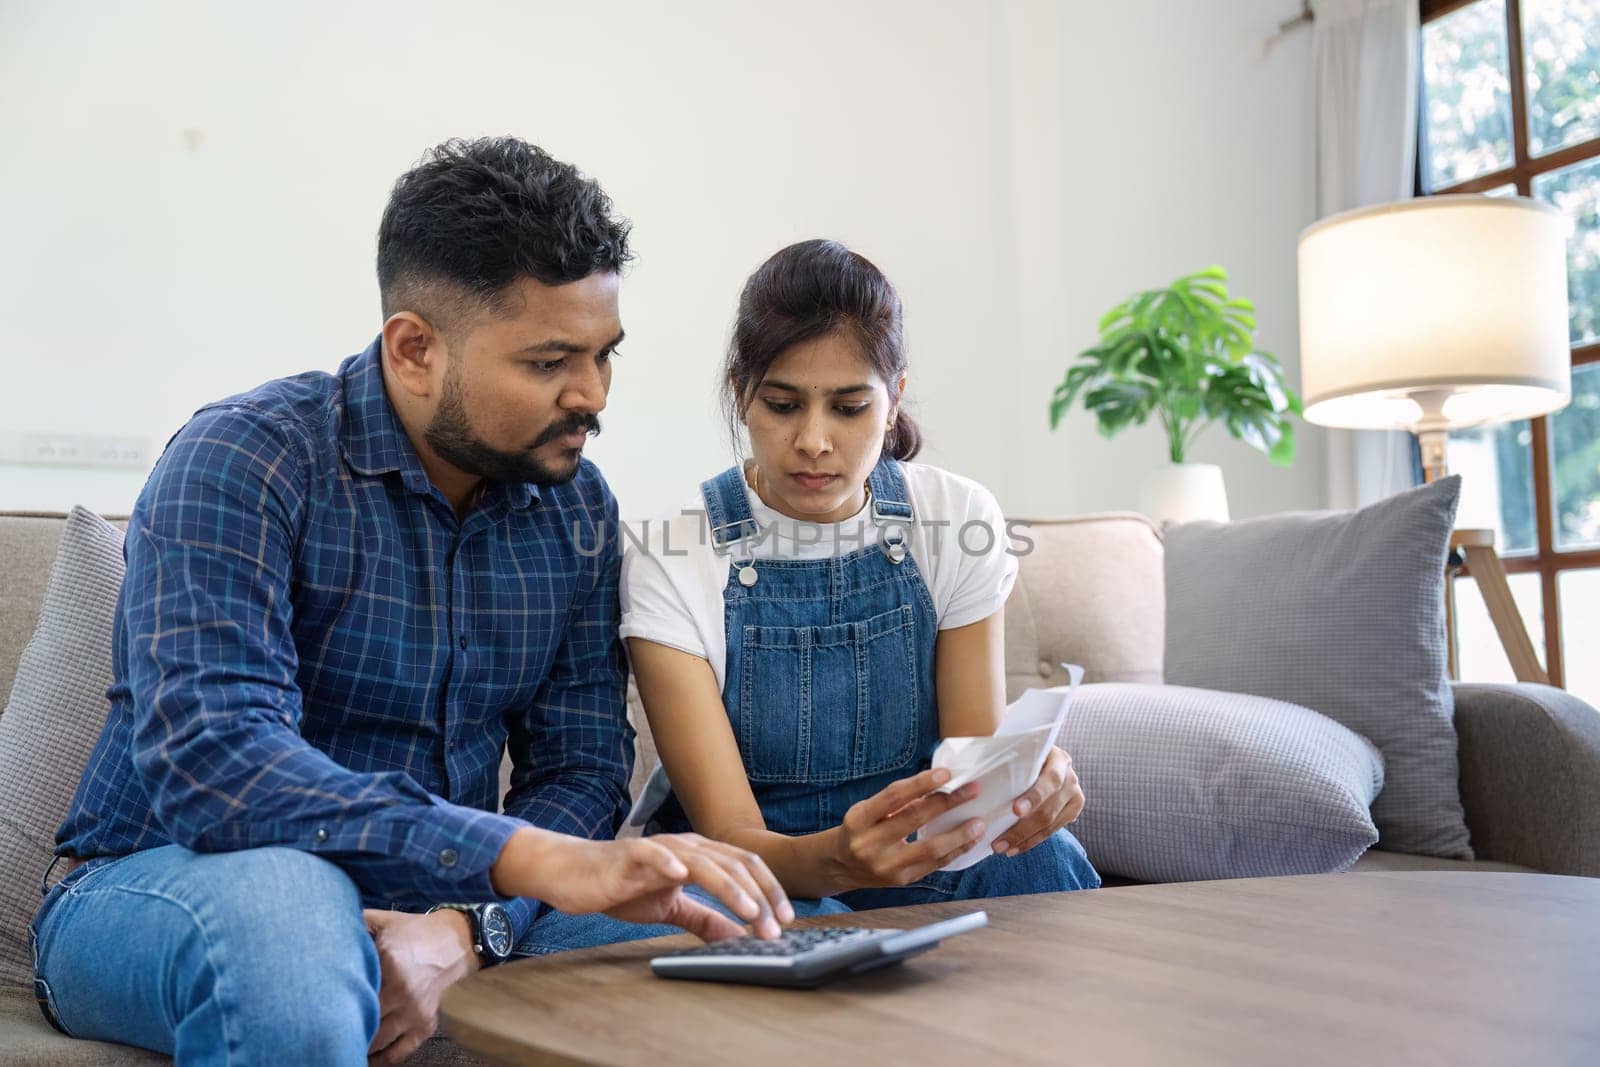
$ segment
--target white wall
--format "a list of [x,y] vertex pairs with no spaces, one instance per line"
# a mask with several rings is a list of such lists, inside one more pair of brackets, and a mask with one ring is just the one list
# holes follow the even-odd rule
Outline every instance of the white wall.
[[[1308,32],[1302,30],[1262,57],[1255,39],[1297,6],[1288,0],[1004,2],[656,3],[112,4],[70,0],[0,0],[0,316],[0,433],[53,430],[168,437],[199,404],[275,376],[334,365],[365,345],[380,324],[372,265],[376,224],[390,184],[428,145],[453,134],[518,133],[598,176],[635,229],[639,261],[624,283],[625,344],[602,437],[590,447],[631,515],[669,508],[728,457],[712,391],[737,292],[750,268],[786,242],[820,234],[844,239],[876,260],[900,288],[907,308],[916,406],[931,444],[926,457],[987,481],[1012,513],[1057,513],[1132,506],[1139,478],[1165,458],[1153,431],[1102,442],[1080,411],[1058,435],[1046,430],[1047,395],[1106,307],[1129,292],[1218,261],[1261,306],[1262,344],[1294,366],[1294,237],[1312,215]],[[1322,504],[1324,466],[1315,433],[1293,471],[1283,473],[1216,430],[1197,457],[1224,463],[1237,515]],[[127,509],[143,474],[0,467],[0,507]]]
[[[1012,208],[1021,216],[1045,217],[1051,225],[1022,249],[1038,271],[1021,289],[1023,336],[1014,387],[1024,457],[1012,512],[1075,512],[1136,505],[1139,479],[1166,461],[1166,440],[1154,424],[1106,441],[1081,409],[1054,435],[1048,431],[1044,405],[1069,355],[1092,343],[1099,315],[1131,292],[1164,284],[1181,274],[1218,262],[1229,270],[1232,291],[1257,302],[1260,347],[1281,357],[1297,385],[1296,238],[1315,217],[1309,28],[1300,27],[1263,52],[1262,38],[1298,6],[1266,0],[1154,1],[1134,3],[1077,3],[1061,8],[1057,56],[1039,60],[1060,83],[1051,94],[1060,109],[1037,134],[1041,141],[1055,131],[1056,179],[1020,189]],[[1301,453],[1292,469],[1276,468],[1217,426],[1206,431],[1191,459],[1223,465],[1234,517],[1326,505],[1322,431],[1301,425]]]

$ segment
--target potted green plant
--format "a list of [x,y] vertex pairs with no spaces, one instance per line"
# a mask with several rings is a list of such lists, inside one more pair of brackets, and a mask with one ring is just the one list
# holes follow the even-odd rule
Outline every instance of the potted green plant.
[[1229,297],[1225,269],[1214,266],[1176,280],[1169,287],[1138,292],[1108,311],[1099,323],[1100,343],[1081,352],[1054,391],[1050,404],[1050,424],[1054,430],[1077,398],[1095,415],[1101,434],[1110,438],[1126,427],[1158,417],[1167,437],[1170,465],[1145,483],[1144,510],[1157,520],[1228,519],[1220,467],[1186,461],[1195,439],[1212,424],[1221,424],[1234,437],[1264,453],[1273,464],[1290,465],[1296,449],[1293,417],[1302,414],[1301,400],[1284,382],[1283,369],[1277,358],[1256,348],[1254,305],[1248,299]]

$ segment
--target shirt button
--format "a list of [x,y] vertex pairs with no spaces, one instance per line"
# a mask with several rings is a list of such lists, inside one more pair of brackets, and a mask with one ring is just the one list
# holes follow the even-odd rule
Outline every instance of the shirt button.
[[458,643],[460,649],[464,651],[468,648],[468,638],[464,635],[460,635]]
[[445,868],[453,868],[458,862],[459,856],[456,850],[447,848],[441,851],[438,858],[441,866]]
[[325,828],[320,828],[315,831],[313,838],[314,842],[318,844],[324,843],[328,837],[328,833]]

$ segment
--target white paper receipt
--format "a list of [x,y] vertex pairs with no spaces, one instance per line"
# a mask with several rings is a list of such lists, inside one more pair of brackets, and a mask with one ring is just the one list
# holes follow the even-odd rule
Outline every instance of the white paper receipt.
[[948,793],[976,780],[980,786],[979,796],[948,811],[919,830],[919,837],[938,835],[976,817],[985,821],[985,837],[945,867],[945,871],[961,871],[992,855],[992,842],[1019,821],[1012,809],[1013,802],[1037,780],[1051,747],[1056,743],[1070,703],[1084,673],[1080,666],[1062,664],[1071,679],[1066,687],[1027,690],[1007,708],[994,736],[947,738],[940,743],[932,756],[932,768],[949,768],[953,777],[938,791]]

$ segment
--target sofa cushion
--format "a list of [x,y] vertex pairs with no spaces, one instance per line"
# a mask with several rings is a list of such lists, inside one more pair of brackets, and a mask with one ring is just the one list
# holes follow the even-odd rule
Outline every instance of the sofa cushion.
[[1162,681],[1163,588],[1161,540],[1150,520],[1136,514],[1110,513],[1066,519],[1007,519],[1018,554],[1019,572],[1005,608],[1005,645],[1007,700],[1015,700],[1025,689],[1065,684],[1062,662],[1083,665],[1087,682],[1156,683]]
[[[0,1064],[33,1065],[47,1064],[51,1067],[155,1067],[174,1062],[168,1056],[125,1045],[67,1038],[47,1025],[29,991],[27,996],[15,991],[0,991]],[[483,1067],[489,1062],[468,1051],[441,1034],[424,1043],[406,1063],[408,1067]]]
[[12,512],[0,514],[0,707],[4,706],[11,689],[18,661],[37,624],[45,588],[67,516]]
[[1229,524],[1197,522],[1167,528],[1165,565],[1167,612],[1165,667],[1167,683],[1260,695],[1316,709],[1372,740],[1384,754],[1387,784],[1372,809],[1385,849],[1463,859],[1472,858],[1458,785],[1457,736],[1452,722],[1453,698],[1447,675],[1443,600],[1446,553],[1459,495],[1460,477],[1450,477],[1356,511],[1283,514]]
[[1373,848],[1364,853],[1351,869],[1357,873],[1411,872],[1420,871],[1486,873],[1544,873],[1526,866],[1510,863],[1477,859],[1465,860],[1407,854]]
[[[1354,873],[1402,873],[1418,871],[1480,873],[1545,873],[1533,868],[1512,863],[1481,860],[1460,860],[1421,856],[1386,851],[1379,848],[1369,848],[1349,870]],[[1136,880],[1103,874],[1103,888],[1114,888],[1119,886],[1147,884]]]
[[47,1064],[51,1067],[152,1067],[173,1062],[170,1057],[124,1045],[67,1038],[48,1025],[33,998],[31,988],[26,994],[15,990],[0,991],[0,1064]]
[[1072,828],[1103,876],[1158,882],[1337,872],[1346,869],[1379,838],[1368,809],[1383,783],[1382,757],[1368,740],[1315,711],[1271,699],[1181,687],[1113,683],[1081,686],[1063,725],[1061,745],[1071,753],[1086,796],[1085,810]]
[[0,717],[0,912],[0,986],[31,988],[31,966],[27,951],[27,925],[39,903],[38,881],[53,853],[54,833],[66,814],[85,763],[101,731],[107,711],[106,691],[112,681],[113,616],[123,573],[122,533],[91,511],[75,507],[67,520],[43,599],[37,629],[22,654],[5,714]]

